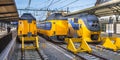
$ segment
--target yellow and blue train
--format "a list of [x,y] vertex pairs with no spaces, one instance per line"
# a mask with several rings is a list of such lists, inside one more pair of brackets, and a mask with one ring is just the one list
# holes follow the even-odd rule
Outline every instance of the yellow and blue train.
[[98,42],[102,41],[100,39],[100,35],[101,31],[100,30],[100,26],[98,18],[94,15],[88,14],[81,14],[73,16],[63,17],[61,13],[57,13],[50,15],[47,19],[47,20],[39,23],[41,24],[38,24],[38,32],[43,35],[48,36],[49,38],[54,40],[54,38],[57,39],[63,38],[60,40],[64,40],[64,38],[69,38],[67,37],[72,38],[82,38],[86,40],[88,42]]
[[100,26],[98,18],[94,15],[88,14],[78,14],[80,15],[73,16],[70,18],[68,18],[69,26],[69,31],[68,35],[69,37],[73,37],[77,38],[75,37],[84,39],[88,42],[100,42],[101,41],[100,38],[101,31],[100,30]]
[[[20,18],[18,22],[18,35],[19,39],[22,43],[22,47],[23,51],[25,49],[38,49],[39,47],[38,39],[37,32],[36,19],[31,15],[33,14],[28,13],[24,13]],[[25,42],[33,42],[34,43],[33,46],[25,46]]]
[[28,36],[37,35],[37,30],[36,23],[36,19],[29,13],[24,13],[20,18],[20,20],[18,22],[18,36]]
[[[52,14],[49,16],[48,17],[45,21],[41,22],[37,25],[38,29],[38,33],[45,36],[49,39],[54,40],[56,42],[60,42],[62,39],[63,41],[65,37],[66,39],[68,32],[68,21],[66,17],[63,17],[61,13],[55,13],[53,14]],[[57,39],[58,41],[56,41]]]

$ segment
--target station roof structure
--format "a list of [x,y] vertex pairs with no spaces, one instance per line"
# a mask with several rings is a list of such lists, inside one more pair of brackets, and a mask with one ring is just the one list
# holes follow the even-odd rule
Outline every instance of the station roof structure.
[[0,0],[0,21],[17,21],[19,17],[18,14],[15,2],[14,0]]
[[95,6],[85,9],[73,12],[69,13],[66,15],[64,16],[70,16],[79,14],[84,13],[94,14],[99,17],[106,16],[115,15],[119,15],[120,13],[120,0],[114,0],[116,1],[112,1],[105,3]]

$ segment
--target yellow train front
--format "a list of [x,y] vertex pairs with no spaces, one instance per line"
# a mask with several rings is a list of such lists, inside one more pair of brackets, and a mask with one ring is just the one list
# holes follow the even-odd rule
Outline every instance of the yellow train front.
[[[22,49],[36,49],[37,48],[38,49],[39,48],[38,43],[37,29],[36,24],[36,19],[29,13],[24,13],[20,18],[20,20],[18,22],[18,36],[20,40],[22,43]],[[32,42],[35,44],[32,46],[25,46],[25,42]]]
[[47,37],[45,38],[47,38],[54,41],[55,42],[63,42],[65,37],[67,36],[68,30],[68,23],[67,18],[63,17],[61,13],[55,13],[53,14],[48,17],[46,21],[41,22],[37,25],[38,27],[38,33],[43,35]]
[[100,26],[98,18],[94,15],[86,14],[79,14],[81,15],[71,16],[74,18],[70,18],[68,19],[69,25],[69,32],[68,36],[71,37],[75,37],[85,39],[85,41],[90,42],[100,42],[101,40],[100,39],[100,35],[101,31],[100,30]]

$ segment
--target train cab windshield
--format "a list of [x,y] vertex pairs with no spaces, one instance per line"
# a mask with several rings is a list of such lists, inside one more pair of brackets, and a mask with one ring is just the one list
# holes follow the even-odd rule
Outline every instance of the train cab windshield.
[[87,19],[87,23],[88,27],[91,31],[99,31],[100,30],[100,26],[98,18],[95,16],[91,16],[93,15],[89,16]]
[[85,14],[81,16],[82,20],[86,23],[85,24],[89,30],[94,31],[100,31],[100,26],[98,18],[94,15],[86,14]]
[[88,23],[89,26],[95,26],[99,25],[99,21],[95,20],[96,21],[92,20],[89,20]]

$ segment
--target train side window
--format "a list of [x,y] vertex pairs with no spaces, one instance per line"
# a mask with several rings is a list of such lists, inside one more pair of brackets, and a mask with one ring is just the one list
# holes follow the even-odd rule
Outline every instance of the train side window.
[[81,28],[81,24],[79,24],[79,28]]
[[41,28],[44,29],[45,27],[45,23],[42,23]]
[[80,26],[77,22],[74,27],[75,30],[79,30]]
[[68,18],[68,22],[72,22],[72,19],[70,18]]
[[78,18],[74,18],[74,23],[78,23]]
[[51,28],[51,22],[46,22],[45,27],[46,30],[50,30]]

